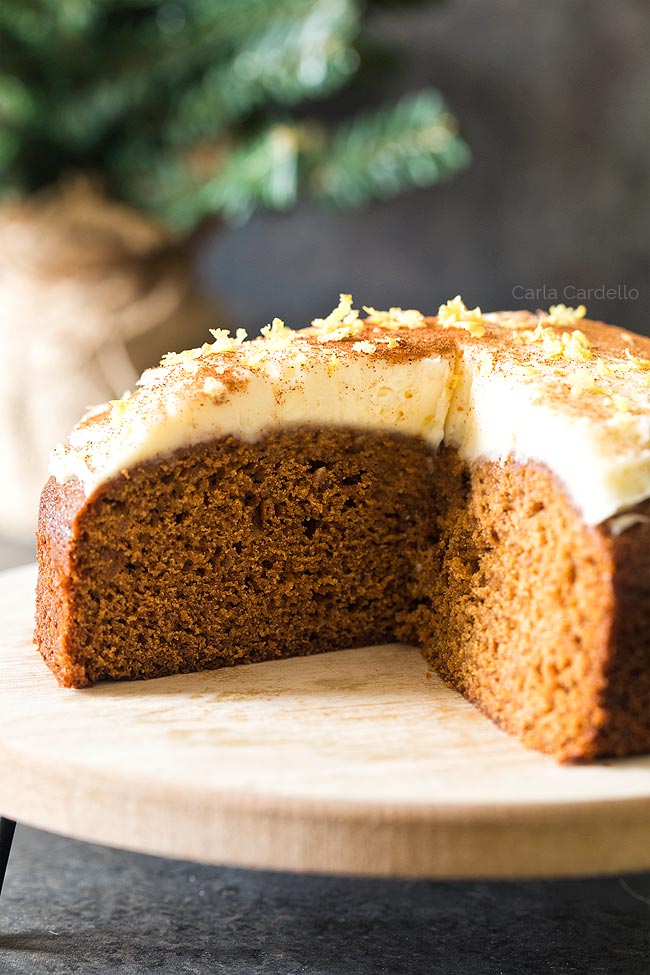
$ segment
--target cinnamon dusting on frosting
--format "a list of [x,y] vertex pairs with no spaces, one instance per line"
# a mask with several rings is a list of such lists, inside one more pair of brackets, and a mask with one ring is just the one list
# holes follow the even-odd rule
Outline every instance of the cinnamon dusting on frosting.
[[51,469],[59,480],[80,479],[90,492],[115,473],[164,452],[211,437],[227,435],[252,440],[281,425],[306,423],[346,423],[371,428],[386,426],[426,437],[436,448],[443,440],[472,457],[502,457],[510,452],[545,463],[563,477],[592,524],[634,499],[650,494],[650,342],[598,323],[581,320],[582,329],[566,330],[566,313],[550,310],[563,324],[551,324],[545,313],[509,312],[483,314],[480,308],[467,309],[459,295],[440,308],[439,318],[427,318],[414,309],[363,307],[368,317],[362,320],[349,295],[343,294],[335,311],[296,332],[277,318],[263,328],[260,337],[247,341],[245,331],[213,330],[213,343],[163,357],[160,367],[145,371],[133,394],[90,411],[73,430],[68,444],[53,451]]

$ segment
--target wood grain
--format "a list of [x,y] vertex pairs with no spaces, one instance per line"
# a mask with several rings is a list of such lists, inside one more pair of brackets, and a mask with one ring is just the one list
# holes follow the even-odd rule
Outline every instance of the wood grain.
[[144,682],[106,684],[84,691],[60,689],[31,644],[35,569],[27,567],[0,576],[0,812],[34,826],[101,843],[175,857],[264,868],[411,877],[496,877],[563,876],[650,868],[650,756],[571,767],[527,750],[504,734],[435,677],[428,677],[417,649],[394,644]]

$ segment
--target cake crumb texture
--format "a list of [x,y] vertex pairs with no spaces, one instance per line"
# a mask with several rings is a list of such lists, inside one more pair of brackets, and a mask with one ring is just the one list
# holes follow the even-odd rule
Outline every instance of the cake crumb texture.
[[437,451],[418,437],[344,429],[306,427],[277,431],[252,444],[225,436],[140,465],[109,480],[87,498],[81,482],[49,480],[42,497],[38,542],[37,643],[61,685],[81,688],[105,679],[143,678],[398,640],[418,643],[433,669],[500,725],[529,745],[568,761],[650,750],[650,502],[632,508],[627,523],[586,526],[555,476],[541,465],[513,460],[465,462],[451,446]]

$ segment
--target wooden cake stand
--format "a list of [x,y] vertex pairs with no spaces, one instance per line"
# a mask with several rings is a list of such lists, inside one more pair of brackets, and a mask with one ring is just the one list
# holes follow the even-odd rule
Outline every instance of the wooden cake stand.
[[31,644],[35,569],[28,567],[0,575],[0,605],[3,623],[0,645],[0,812],[6,818],[82,839],[165,856],[258,868],[409,877],[514,877],[575,875],[650,869],[650,756],[571,767],[521,747],[434,677],[428,678],[418,650],[394,644],[144,682],[106,684],[84,691],[60,689]]

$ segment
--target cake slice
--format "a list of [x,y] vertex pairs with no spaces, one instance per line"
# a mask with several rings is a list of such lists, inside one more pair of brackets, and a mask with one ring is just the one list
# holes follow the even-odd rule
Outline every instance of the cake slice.
[[164,357],[160,367],[145,372],[133,394],[90,411],[54,453],[39,512],[36,638],[39,650],[61,684],[81,688],[106,679],[144,678],[396,640],[418,644],[434,669],[497,723],[528,745],[567,761],[650,750],[650,340],[584,318],[584,308],[484,314],[454,298],[429,319],[414,310],[356,311],[345,294],[332,314],[295,333],[276,320],[253,341],[215,329],[212,344]]

